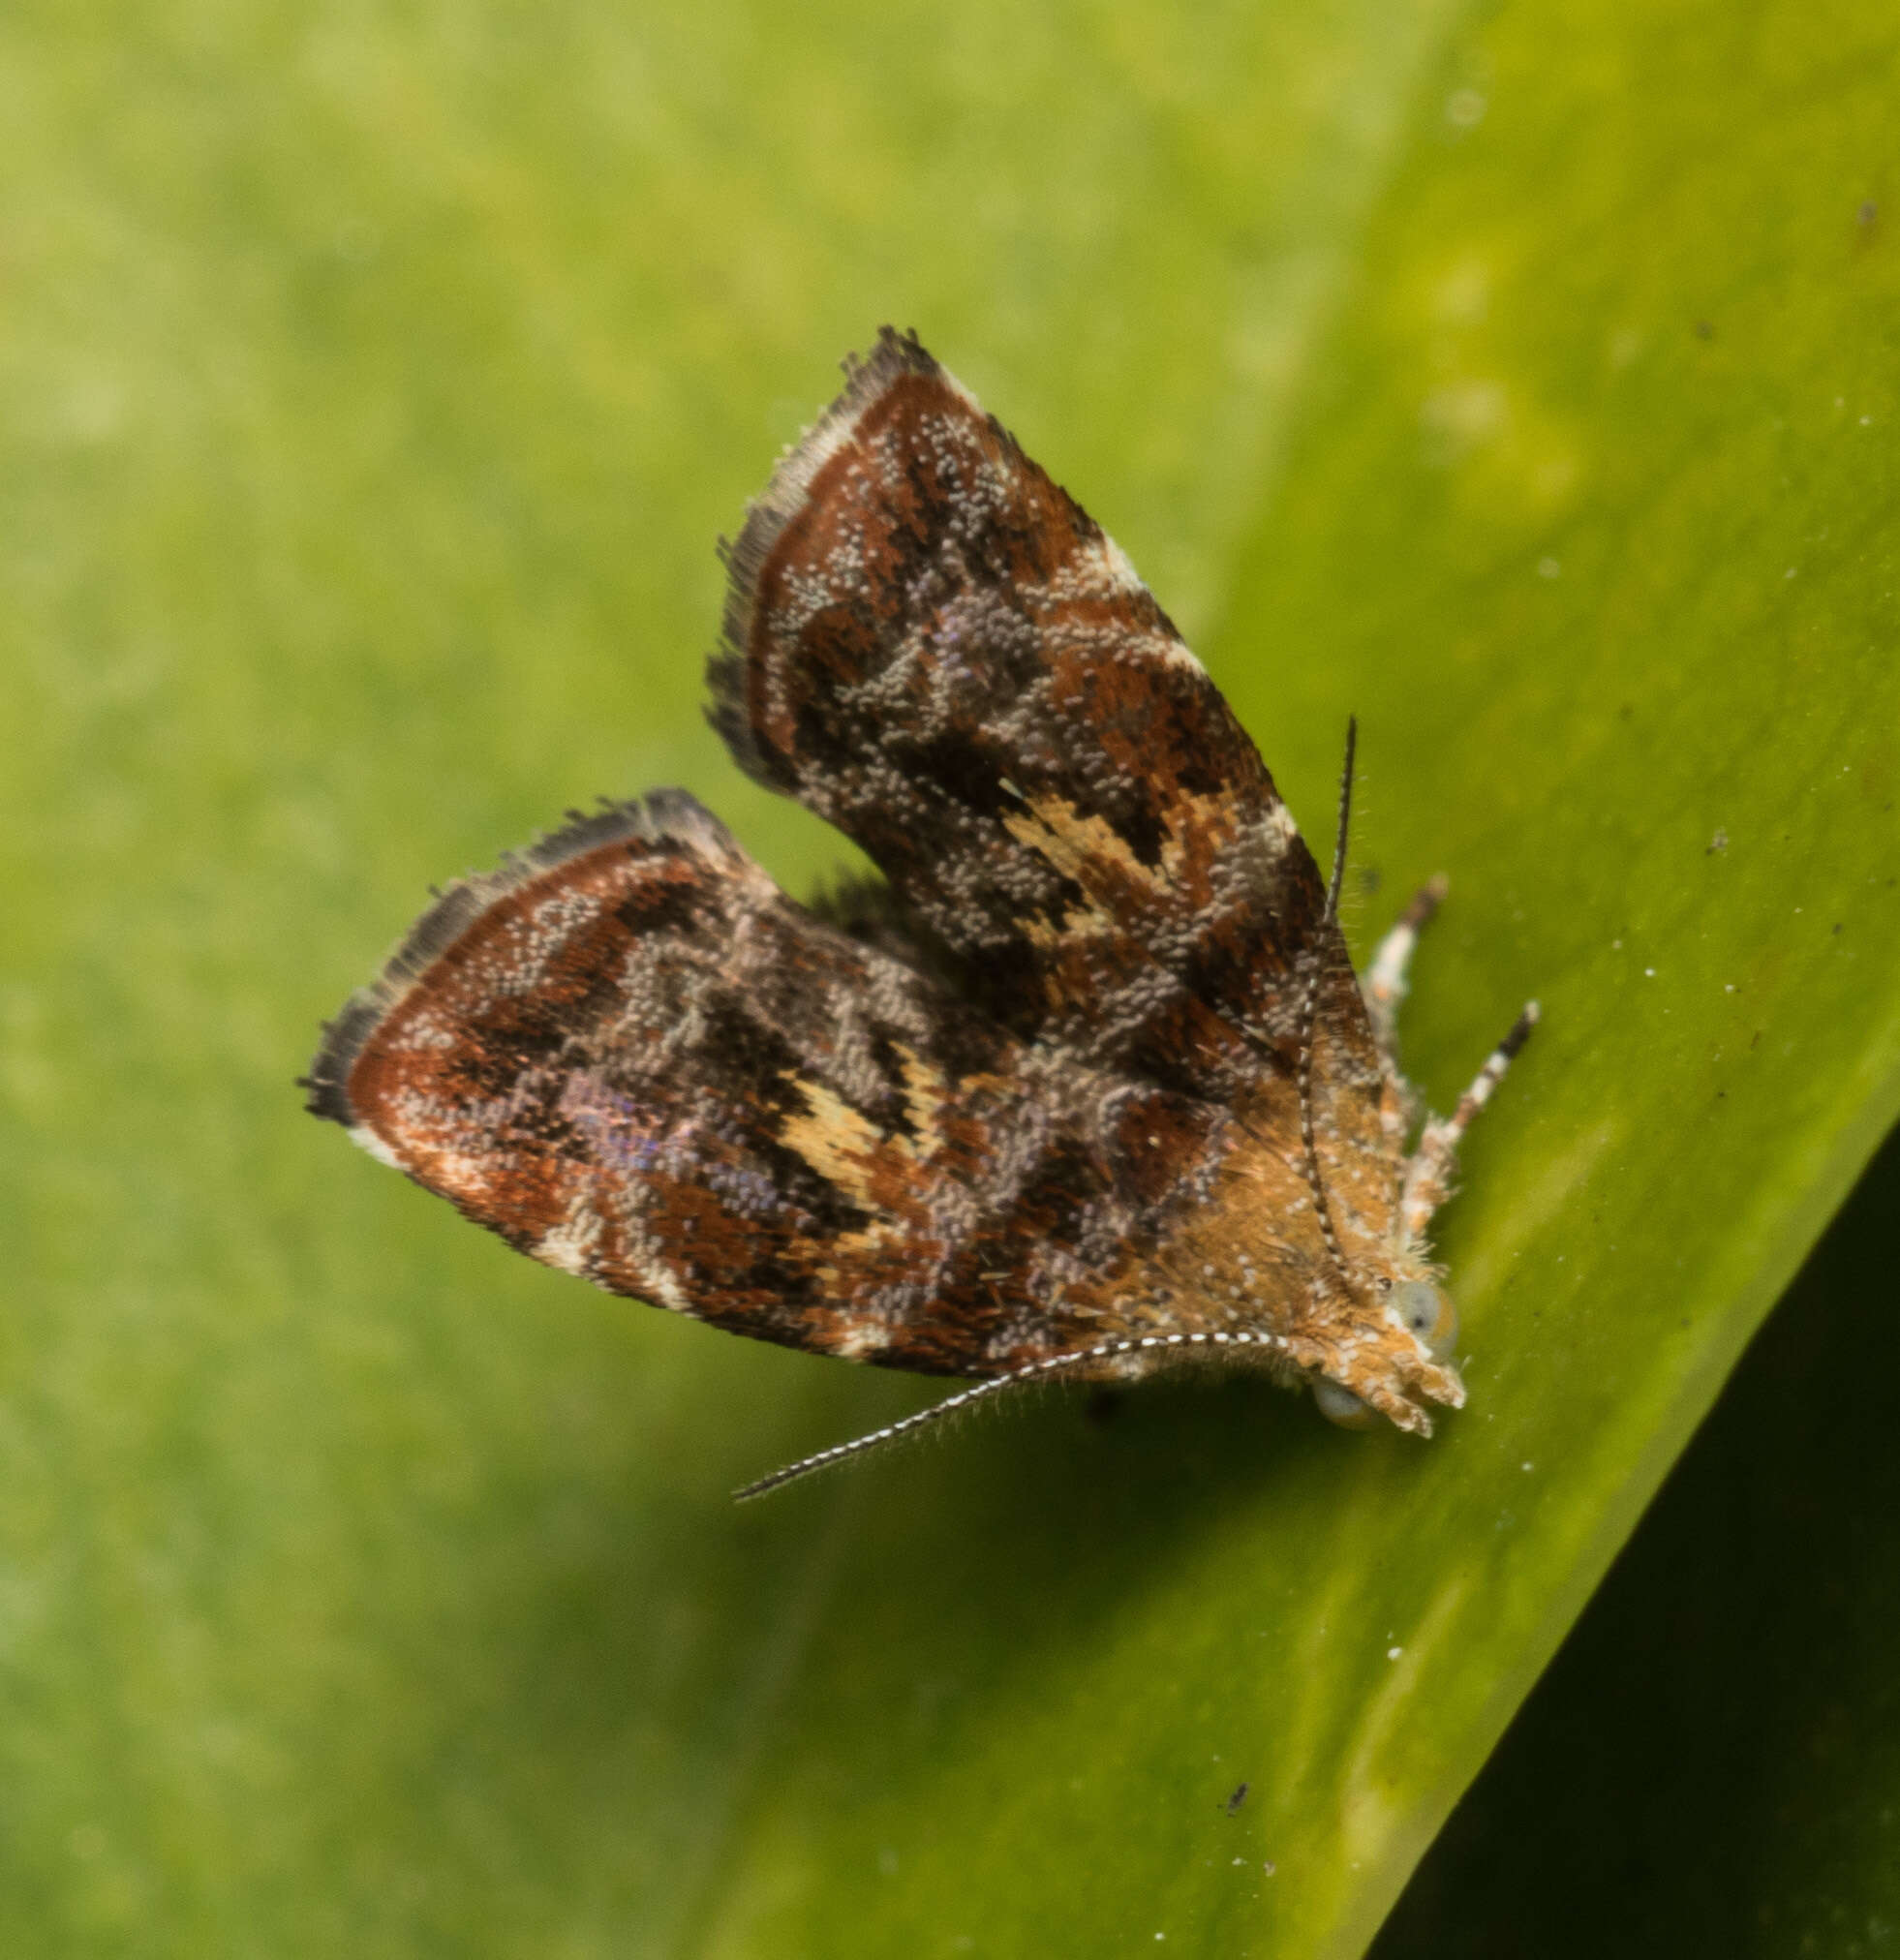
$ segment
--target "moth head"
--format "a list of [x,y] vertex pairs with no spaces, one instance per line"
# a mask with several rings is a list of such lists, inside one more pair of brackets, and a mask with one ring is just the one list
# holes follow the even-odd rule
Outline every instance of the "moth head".
[[1453,1359],[1458,1332],[1457,1311],[1447,1294],[1430,1278],[1413,1277],[1380,1282],[1374,1289],[1379,1323],[1374,1338],[1355,1348],[1336,1373],[1321,1372],[1312,1377],[1313,1399],[1321,1414],[1339,1426],[1360,1429],[1375,1426],[1382,1412],[1405,1427],[1428,1427],[1421,1413],[1402,1393],[1408,1387],[1454,1405],[1462,1398]]

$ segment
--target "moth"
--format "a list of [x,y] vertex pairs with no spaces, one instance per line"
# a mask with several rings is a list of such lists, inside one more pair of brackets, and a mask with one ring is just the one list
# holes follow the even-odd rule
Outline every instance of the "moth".
[[1200,1356],[1309,1386],[1327,1416],[1429,1433],[1426,1404],[1460,1405],[1454,1314],[1425,1233],[1452,1179],[1456,1147],[1537,1018],[1528,1006],[1447,1119],[1425,1119],[1394,1058],[1394,1023],[1416,940],[1443,887],[1426,887],[1357,977],[1337,922],[1352,750],[1331,878],[1323,879],[1252,742],[1118,546],[917,342],[886,328],[827,413],[784,457],[729,550],[722,645],[710,661],[711,720],[745,771],[836,825],[878,869],[807,906],[784,895],[711,814],[678,789],[603,807],[443,893],[371,984],[329,1024],[305,1085],[311,1111],[546,1266],[727,1330],[859,1362],[973,1381],[934,1407],[759,1480],[748,1496],[868,1449],[1010,1386],[1051,1376],[1123,1381]]

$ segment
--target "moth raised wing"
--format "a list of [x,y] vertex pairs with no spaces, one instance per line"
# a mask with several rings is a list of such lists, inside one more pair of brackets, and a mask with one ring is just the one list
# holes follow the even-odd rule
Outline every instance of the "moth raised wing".
[[746,769],[840,827],[874,860],[917,933],[960,964],[965,990],[1012,1028],[1101,1064],[1191,1093],[1225,1098],[1268,1068],[1288,1080],[1298,1064],[1304,981],[1321,972],[1330,1041],[1347,1045],[1377,1104],[1377,1052],[1320,875],[1251,740],[1118,547],[915,341],[887,330],[836,404],[781,466],[730,554],[724,649],[713,663],[714,720]]
[[786,897],[697,803],[676,791],[579,819],[490,874],[454,885],[422,919],[374,985],[353,996],[330,1027],[307,1084],[311,1110],[344,1124],[373,1152],[545,1265],[752,1336],[927,1373],[989,1376],[1152,1324],[1166,1301],[1131,1278],[1208,1185],[1177,1175],[1182,1157],[1204,1153],[1221,1113],[1055,1062],[901,963],[820,922]]

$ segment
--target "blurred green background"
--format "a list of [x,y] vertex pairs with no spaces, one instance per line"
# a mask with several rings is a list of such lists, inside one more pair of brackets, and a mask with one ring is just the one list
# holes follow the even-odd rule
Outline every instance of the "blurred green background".
[[[1762,1954],[1874,1950],[1893,1936],[1900,1714],[1878,1659],[1893,1572],[1881,1258],[1831,1249],[1499,1756],[1471,1782],[1900,1104],[1896,25],[1846,0],[923,7],[26,3],[0,15],[0,629],[14,730],[0,782],[0,1214],[13,1270],[0,1334],[0,1949],[55,1954],[1359,1954],[1470,1785],[1385,1939],[1392,1951],[1603,1950],[1623,1897],[1657,1943],[1711,1922]],[[1465,1319],[1472,1404],[1430,1443],[1336,1433],[1259,1383],[1188,1381],[1097,1405],[1067,1392],[740,1513],[733,1484],[931,1399],[929,1387],[720,1337],[531,1268],[302,1116],[292,1085],[328,1015],[441,882],[602,794],[685,783],[796,891],[839,860],[828,833],[739,779],[697,715],[721,582],[711,547],[882,321],[914,326],[1126,547],[1256,734],[1296,813],[1324,836],[1346,714],[1363,727],[1351,934],[1362,951],[1432,871],[1454,889],[1420,961],[1406,1053],[1441,1108],[1531,993],[1548,1019],[1478,1133],[1440,1241]],[[1891,1164],[1871,1179],[1854,1246],[1894,1216]],[[1657,1756],[1746,1765],[1715,1788],[1661,1774]]]

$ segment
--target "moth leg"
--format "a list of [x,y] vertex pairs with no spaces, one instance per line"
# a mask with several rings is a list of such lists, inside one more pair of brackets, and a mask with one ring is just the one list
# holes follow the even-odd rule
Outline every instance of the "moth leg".
[[1449,886],[1443,873],[1433,877],[1419,891],[1401,917],[1381,940],[1361,983],[1376,1040],[1389,1058],[1394,1054],[1396,1014],[1408,991],[1408,967],[1423,929],[1435,913]]
[[1458,1144],[1475,1117],[1486,1104],[1540,1017],[1540,1007],[1534,1000],[1526,1005],[1508,1033],[1493,1051],[1449,1118],[1435,1118],[1428,1121],[1406,1170],[1401,1202],[1404,1230],[1409,1239],[1418,1240],[1434,1211],[1449,1197]]

